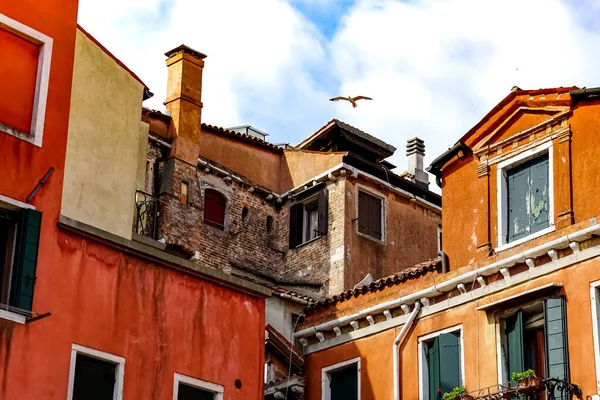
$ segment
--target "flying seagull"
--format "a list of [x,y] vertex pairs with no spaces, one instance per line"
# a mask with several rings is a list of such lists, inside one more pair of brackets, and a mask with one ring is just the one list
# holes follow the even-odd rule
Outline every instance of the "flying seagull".
[[346,97],[338,96],[340,97],[335,97],[330,99],[330,101],[338,101],[342,100],[349,101],[352,105],[353,108],[357,107],[357,105],[356,101],[363,99],[366,100],[373,100],[372,98],[364,96],[360,96],[352,97],[350,96]]

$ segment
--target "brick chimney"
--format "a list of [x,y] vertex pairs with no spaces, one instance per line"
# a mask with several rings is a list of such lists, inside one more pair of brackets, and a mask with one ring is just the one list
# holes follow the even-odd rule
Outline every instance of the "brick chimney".
[[181,45],[165,53],[167,57],[166,64],[168,68],[167,93],[165,104],[167,113],[172,117],[173,142],[169,158],[177,158],[195,166],[198,162],[202,104],[201,98],[202,84],[202,77],[205,55],[184,45]]
[[428,190],[429,182],[429,174],[423,169],[424,164],[425,146],[424,141],[416,137],[407,141],[406,150],[406,154],[408,158],[408,172],[414,176],[414,182],[418,185]]

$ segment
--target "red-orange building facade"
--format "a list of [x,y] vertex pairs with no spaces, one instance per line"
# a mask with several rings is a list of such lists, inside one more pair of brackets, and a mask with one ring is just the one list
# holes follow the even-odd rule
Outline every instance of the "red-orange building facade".
[[0,313],[0,398],[10,400],[91,398],[90,389],[98,399],[183,399],[190,395],[202,395],[217,399],[257,399],[262,397],[264,353],[265,297],[271,292],[262,287],[186,261],[158,250],[60,215],[77,25],[77,1],[56,0],[40,1],[26,0],[0,3],[0,176],[0,263],[2,267]]

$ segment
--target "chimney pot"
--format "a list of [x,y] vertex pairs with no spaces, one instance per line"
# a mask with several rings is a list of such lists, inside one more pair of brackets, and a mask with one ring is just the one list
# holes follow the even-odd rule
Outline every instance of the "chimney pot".
[[414,176],[414,182],[418,185],[428,190],[429,182],[429,175],[424,169],[424,163],[423,159],[425,154],[425,145],[423,140],[416,137],[408,140],[406,147],[406,154],[408,158],[408,173]]

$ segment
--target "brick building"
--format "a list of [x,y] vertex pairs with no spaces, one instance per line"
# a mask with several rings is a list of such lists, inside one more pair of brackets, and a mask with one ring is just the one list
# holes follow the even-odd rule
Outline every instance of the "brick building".
[[[304,345],[305,367],[305,399],[407,399],[438,400],[458,386],[477,399],[521,398],[551,399],[596,398],[600,395],[600,344],[599,340],[600,256],[599,194],[593,190],[599,179],[597,160],[600,148],[596,139],[600,112],[600,89],[561,88],[538,90],[523,90],[516,88],[450,149],[436,159],[429,168],[443,189],[443,257],[422,263],[375,282],[310,305],[294,336]],[[515,381],[521,373],[531,369],[542,381]]]

